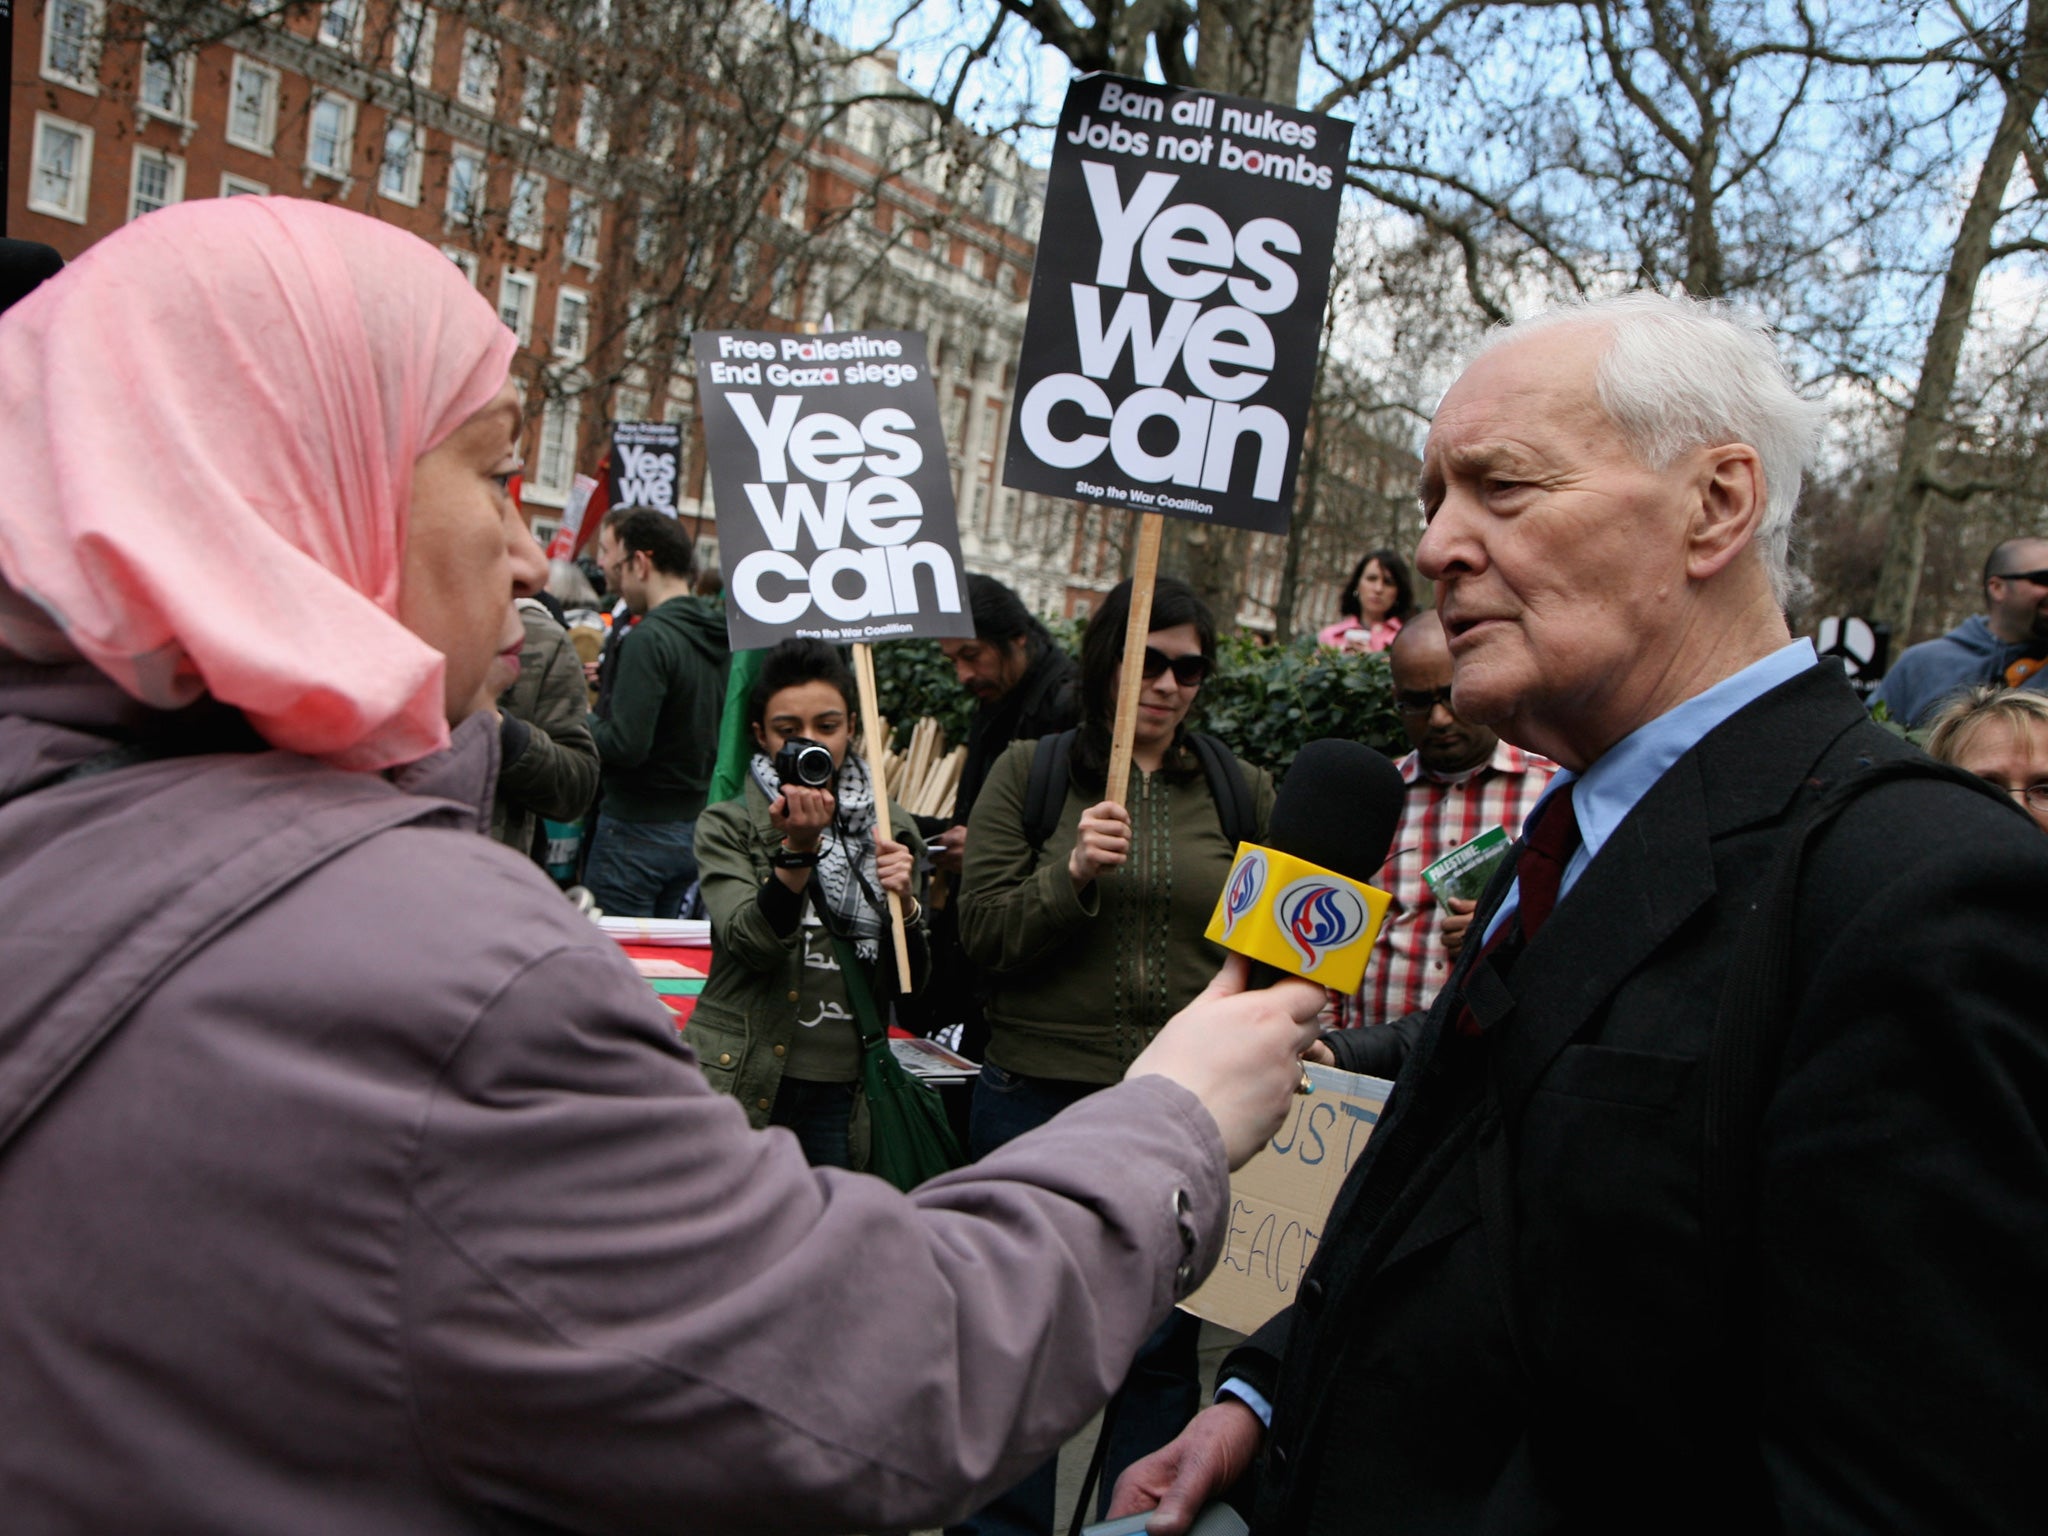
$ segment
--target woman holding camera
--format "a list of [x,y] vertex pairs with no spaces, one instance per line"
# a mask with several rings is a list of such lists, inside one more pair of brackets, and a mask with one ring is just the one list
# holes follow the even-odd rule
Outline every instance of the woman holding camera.
[[850,750],[856,717],[854,679],[837,650],[820,640],[786,640],[768,652],[749,697],[749,723],[757,750],[743,794],[706,809],[697,826],[701,891],[712,926],[714,966],[688,1026],[688,1037],[711,1084],[739,1099],[756,1128],[779,1124],[793,1130],[813,1166],[865,1167],[868,1126],[859,1088],[861,1049],[857,995],[863,988],[880,1008],[897,982],[884,893],[904,898],[914,974],[921,976],[926,959],[923,914],[911,886],[923,845],[910,814],[891,802],[888,829],[880,825],[870,766]]

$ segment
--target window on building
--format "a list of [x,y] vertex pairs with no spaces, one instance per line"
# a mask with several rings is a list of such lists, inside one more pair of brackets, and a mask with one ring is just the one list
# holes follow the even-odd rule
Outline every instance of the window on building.
[[582,291],[565,287],[558,291],[555,331],[553,345],[556,355],[570,359],[581,359],[587,351],[589,303],[587,295]]
[[323,6],[316,34],[317,40],[324,45],[351,53],[359,49],[363,27],[364,0],[328,0]]
[[131,200],[129,216],[131,220],[183,199],[185,164],[182,158],[137,145],[134,151],[131,185]]
[[354,103],[347,98],[323,93],[315,99],[309,118],[306,159],[307,169],[338,179],[348,178],[353,153]]
[[638,364],[655,340],[655,301],[646,293],[634,293],[628,298],[624,338],[628,364]]
[[475,252],[452,246],[442,246],[441,251],[464,275],[473,287],[477,284],[479,273],[479,262]]
[[535,456],[530,488],[541,496],[552,499],[566,499],[573,476],[580,401],[571,397],[564,400],[550,400],[543,407],[538,447]]
[[615,391],[612,417],[614,421],[631,423],[646,421],[650,400],[646,391],[621,387]]
[[384,197],[409,205],[417,205],[420,195],[424,155],[420,131],[415,123],[401,119],[391,119],[384,134],[383,155],[379,176],[379,191]]
[[800,229],[806,227],[808,216],[808,174],[803,166],[791,166],[785,176],[782,187],[779,212],[783,222]]
[[485,210],[485,162],[481,151],[458,145],[451,148],[447,189],[446,216],[450,223],[470,225],[479,222]]
[[642,267],[650,267],[658,264],[662,249],[662,226],[659,212],[653,202],[643,199],[639,203],[635,218],[633,243],[635,262]]
[[500,54],[497,39],[472,29],[465,35],[458,80],[458,97],[465,104],[488,111],[495,105],[500,73]]
[[392,62],[392,71],[421,85],[430,85],[432,80],[435,15],[424,0],[399,0],[394,16]]
[[598,261],[601,213],[596,198],[587,193],[571,192],[564,235],[564,255],[566,260],[594,269]]
[[90,94],[97,94],[98,60],[103,33],[104,11],[101,0],[48,0],[44,14],[45,23],[41,72],[44,77]]
[[151,27],[145,36],[138,104],[144,112],[181,124],[190,123],[191,117],[192,60],[189,54],[182,54],[173,47],[169,36],[163,29]]
[[523,345],[530,341],[535,298],[536,280],[532,274],[507,271],[502,275],[498,308],[501,319],[518,337]]
[[656,164],[666,165],[671,161],[677,146],[681,113],[674,103],[664,100],[655,102],[649,109],[645,155]]
[[244,195],[269,196],[270,189],[267,184],[232,173],[224,173],[221,179],[220,196],[224,198]]
[[552,129],[555,100],[551,73],[546,67],[528,58],[525,64],[520,102],[519,127],[525,131],[546,134]]
[[770,313],[781,318],[795,318],[799,296],[792,263],[785,258],[777,260],[769,270],[768,279]]
[[544,177],[535,172],[523,171],[515,175],[508,207],[506,229],[507,238],[525,246],[537,249],[542,243],[545,212],[546,183]]
[[755,251],[751,242],[743,239],[734,243],[729,257],[729,298],[736,304],[746,303],[752,296],[755,278]]
[[93,144],[93,129],[40,112],[35,117],[33,160],[27,205],[32,210],[77,223],[85,222]]
[[575,135],[575,145],[578,151],[594,158],[602,158],[608,153],[609,143],[608,103],[602,92],[594,86],[585,86],[581,93]]
[[265,155],[272,153],[279,95],[278,73],[269,67],[238,56],[233,61],[225,135],[229,143]]

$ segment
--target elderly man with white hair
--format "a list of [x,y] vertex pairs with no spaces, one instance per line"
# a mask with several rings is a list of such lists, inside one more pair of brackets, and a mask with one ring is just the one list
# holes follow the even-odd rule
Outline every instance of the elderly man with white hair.
[[1497,334],[1440,402],[1423,457],[1421,570],[1434,580],[1453,654],[1455,711],[1565,765],[1480,910],[1376,1132],[1344,1186],[1291,1306],[1227,1361],[1218,1402],[1119,1484],[1116,1513],[1150,1509],[1159,1536],[1234,1483],[1261,1536],[1333,1531],[1419,1533],[2039,1530],[2038,1453],[2048,1442],[2048,1026],[2048,952],[2038,929],[2048,854],[2024,819],[1869,723],[1838,670],[1788,633],[1790,524],[1816,412],[1793,392],[1765,328],[1721,306],[1641,294],[1553,311]]

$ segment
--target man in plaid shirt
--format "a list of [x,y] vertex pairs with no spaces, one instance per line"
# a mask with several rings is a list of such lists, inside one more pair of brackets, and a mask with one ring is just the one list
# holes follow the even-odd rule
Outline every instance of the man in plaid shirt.
[[1337,1021],[1341,1027],[1384,1024],[1424,1009],[1447,978],[1476,903],[1453,900],[1439,922],[1440,907],[1421,873],[1428,865],[1492,827],[1502,827],[1514,838],[1555,772],[1556,763],[1501,741],[1494,732],[1459,719],[1450,708],[1452,661],[1440,619],[1432,609],[1408,621],[1389,651],[1397,706],[1413,749],[1397,766],[1409,792],[1390,856],[1373,883],[1394,897],[1359,993],[1338,1000]]

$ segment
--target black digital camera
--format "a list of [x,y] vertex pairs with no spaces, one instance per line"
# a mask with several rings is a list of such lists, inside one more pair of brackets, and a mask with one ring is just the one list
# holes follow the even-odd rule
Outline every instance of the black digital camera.
[[817,741],[802,737],[788,737],[773,758],[773,766],[779,781],[786,786],[793,784],[813,788],[822,788],[829,784],[834,776],[835,766],[829,750]]

